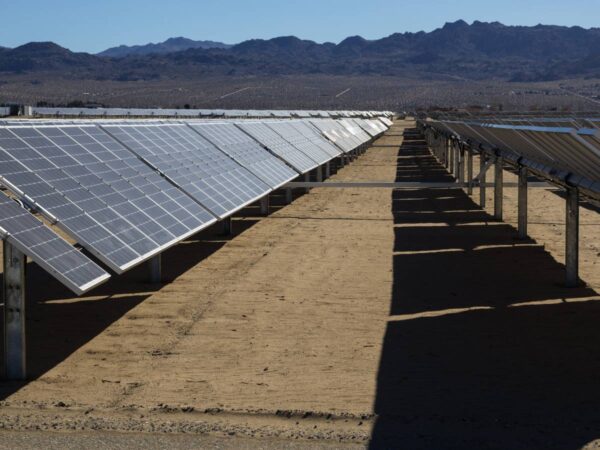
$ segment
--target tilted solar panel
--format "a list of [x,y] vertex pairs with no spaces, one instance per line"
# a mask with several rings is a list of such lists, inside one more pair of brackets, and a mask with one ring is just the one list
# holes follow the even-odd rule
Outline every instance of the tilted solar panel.
[[190,197],[172,184],[98,127],[94,126],[69,127],[46,128],[38,130],[55,141],[71,156],[81,164],[85,165],[105,182],[110,185],[159,225],[154,232],[163,234],[166,239],[161,239],[163,245],[176,242],[205,228],[217,219]]
[[[78,164],[72,164],[72,158],[68,157],[56,146],[48,145],[48,140],[39,134],[33,134],[35,130],[23,128],[13,129],[0,128],[0,174],[5,185],[53,219],[69,234],[112,269],[119,273],[137,264],[145,259],[142,251],[148,248],[151,241],[118,214],[107,202],[120,203],[123,198]],[[12,132],[28,135],[29,144]],[[40,147],[51,160],[44,156],[31,145]],[[64,169],[57,168],[57,163],[65,165]]]
[[311,143],[333,158],[340,156],[343,152],[334,145],[307,121],[303,120],[294,120],[289,123],[302,134]]
[[12,131],[17,137],[35,151],[38,155],[19,155],[19,159],[31,170],[43,178],[59,192],[70,199],[91,217],[136,251],[141,259],[147,259],[180,241],[184,237],[196,232],[212,219],[207,212],[203,211],[204,221],[192,221],[193,228],[187,227],[149,198],[144,193],[105,162],[99,159],[107,154],[104,148],[78,127],[40,127],[32,129],[17,128]]
[[360,145],[356,140],[350,138],[349,133],[341,132],[339,123],[332,119],[316,119],[309,122],[314,126],[328,139],[344,152],[347,153],[352,151]]
[[224,218],[267,194],[272,189],[253,174],[184,124],[115,125],[109,124],[101,127],[127,148],[163,174],[217,217]]
[[272,129],[265,122],[237,122],[236,125],[266,147],[273,153],[277,155],[300,173],[303,174],[315,169],[319,164]]
[[110,275],[41,222],[14,201],[0,193],[0,232],[1,236],[29,257],[55,278],[75,293],[80,295],[107,280]]
[[311,142],[308,137],[303,135],[300,131],[291,124],[291,121],[271,121],[273,122],[265,122],[272,130],[276,132],[286,140],[299,149],[320,165],[324,164],[332,159],[332,156]]
[[372,136],[365,131],[363,129],[357,121],[358,120],[350,118],[346,119],[339,120],[339,123],[345,127],[347,131],[358,139],[361,143],[365,143],[371,140]]
[[276,189],[297,177],[298,173],[276,156],[271,153],[255,140],[232,123],[187,123],[191,128],[199,133],[205,138],[240,164],[249,170],[266,183],[272,188]]

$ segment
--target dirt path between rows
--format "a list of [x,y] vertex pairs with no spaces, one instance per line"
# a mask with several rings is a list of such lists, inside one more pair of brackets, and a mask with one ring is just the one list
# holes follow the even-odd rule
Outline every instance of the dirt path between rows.
[[[165,277],[173,282],[160,287],[143,284],[143,268],[113,280],[84,298],[74,299],[33,266],[29,316],[30,366],[34,379],[26,384],[3,384],[0,418],[6,429],[151,431],[316,439],[365,443],[372,439],[374,447],[487,444],[515,446],[554,442],[566,448],[587,443],[600,436],[597,402],[600,398],[598,344],[600,217],[596,211],[581,209],[581,274],[588,286],[571,290],[562,287],[564,247],[564,200],[549,190],[531,190],[530,242],[516,241],[516,189],[506,189],[506,223],[497,223],[472,200],[462,190],[392,192],[388,189],[322,189],[316,189],[262,219],[250,213],[233,221],[238,235],[225,241],[214,229],[172,249],[163,258]],[[361,157],[332,177],[331,181],[410,181],[445,180],[449,178],[416,137],[401,135],[415,123],[399,122]]]

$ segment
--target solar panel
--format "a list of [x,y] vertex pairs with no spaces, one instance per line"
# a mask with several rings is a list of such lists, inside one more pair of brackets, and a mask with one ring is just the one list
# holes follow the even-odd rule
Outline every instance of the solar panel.
[[50,229],[14,201],[0,193],[0,233],[4,239],[16,247],[64,285],[79,295],[106,281],[110,275]]
[[267,194],[272,189],[253,174],[184,124],[112,125],[101,126],[127,148],[160,172],[217,217],[224,218]]
[[320,165],[324,164],[332,159],[332,156],[314,144],[296,128],[292,125],[291,121],[275,121],[271,122],[265,122],[272,130],[276,132],[295,147],[299,149]]
[[362,144],[363,144],[371,140],[371,135],[364,131],[361,126],[357,123],[356,119],[345,119],[339,120],[339,123],[352,135]]
[[296,120],[288,122],[296,129],[312,144],[333,158],[340,156],[343,152],[330,142],[312,126],[307,121],[301,120]]
[[333,119],[322,119],[318,120],[311,120],[311,124],[314,126],[326,137],[333,143],[339,147],[343,152],[347,153],[352,151],[357,148],[360,144],[353,139],[350,139],[350,135],[347,133],[342,133],[340,129],[341,125]]
[[141,210],[155,222],[154,233],[148,235],[162,245],[169,245],[199,231],[214,222],[215,218],[195,201],[138,158],[98,127],[94,126],[44,128],[39,131],[61,145],[63,149],[79,163],[85,165],[106,183],[111,186]]
[[303,174],[315,169],[319,165],[311,158],[289,142],[263,122],[238,122],[236,125],[266,147],[273,153],[277,155],[300,173]]
[[[355,118],[350,118],[337,121],[335,123],[337,134],[348,137],[349,140],[357,146],[361,145],[369,141],[374,137],[379,134],[371,125],[365,124],[365,119]],[[364,128],[368,128],[368,131]]]
[[78,127],[53,127],[19,128],[11,131],[23,142],[28,145],[37,154],[19,154],[18,159],[31,170],[43,178],[58,191],[71,200],[91,217],[136,251],[141,259],[147,259],[180,241],[180,239],[200,230],[204,223],[212,219],[207,212],[203,211],[205,221],[192,221],[193,228],[189,228],[150,199],[128,179],[124,178],[99,157],[105,156],[104,148]]
[[389,118],[382,116],[378,118],[380,119],[379,120],[387,126],[388,128],[392,126],[393,124],[393,123]]
[[445,129],[456,135],[474,142],[487,145],[502,152],[503,157],[515,161],[535,171],[541,172],[543,176],[580,187],[586,194],[600,199],[600,134],[599,130],[552,127],[520,126],[446,121],[433,123],[436,128]]
[[[114,270],[119,273],[144,260],[144,256],[139,249],[147,249],[151,241],[106,203],[121,202],[121,196],[113,191],[94,175],[89,173],[84,166],[72,163],[72,158],[68,157],[57,147],[48,144],[48,140],[31,129],[23,128],[0,128],[0,174],[3,179],[3,183],[19,196],[23,197],[51,218],[57,220],[59,225],[82,245]],[[41,154],[34,146],[42,147],[45,153],[51,160]],[[18,137],[16,133],[27,137],[28,143]],[[57,168],[57,163],[65,165],[64,169]]]
[[190,127],[199,133],[205,138],[240,164],[249,170],[266,183],[272,188],[276,189],[297,177],[298,173],[277,157],[272,154],[251,137],[232,123],[187,123]]

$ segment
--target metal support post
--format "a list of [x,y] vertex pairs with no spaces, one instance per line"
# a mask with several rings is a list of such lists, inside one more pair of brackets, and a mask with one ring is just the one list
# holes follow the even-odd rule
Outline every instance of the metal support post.
[[325,166],[325,177],[326,179],[330,178],[331,174],[331,163],[329,162],[327,162]]
[[286,188],[285,191],[285,198],[286,204],[291,204],[293,200],[293,196],[292,189],[290,188]]
[[268,216],[269,212],[269,195],[266,195],[260,199],[260,211],[261,215],[266,216]]
[[503,220],[503,160],[501,157],[497,157],[495,163],[495,180],[494,184],[495,188],[494,193],[494,216],[496,220]]
[[232,218],[231,216],[226,218],[222,220],[223,227],[222,234],[225,236],[229,236],[233,235],[233,227]]
[[448,153],[448,149],[447,140],[445,144],[445,145],[442,146],[443,161],[443,165],[447,168],[448,168],[449,162]]
[[519,167],[518,192],[518,235],[519,239],[526,239],[528,235],[527,226],[528,228],[528,170],[524,167]]
[[323,168],[324,167],[320,166],[316,169],[316,181],[319,182],[323,182]]
[[480,190],[480,205],[483,210],[486,206],[486,191],[487,175],[485,171],[486,159],[485,155],[481,151],[480,156],[480,172],[481,174],[479,178]]
[[566,283],[567,287],[575,287],[579,285],[579,196],[578,189],[570,187],[567,191],[566,218]]
[[154,284],[158,284],[162,282],[162,255],[158,254],[150,259],[147,264],[148,264],[149,278],[149,283]]
[[468,195],[473,195],[473,153],[470,147],[467,151],[467,170],[468,186],[467,191]]
[[455,161],[454,150],[453,142],[449,140],[449,165],[448,169],[450,173],[450,174],[454,174],[454,165]]
[[459,144],[458,151],[459,158],[458,165],[458,176],[457,178],[460,183],[464,183],[465,181],[465,160],[464,156],[465,152],[463,147]]
[[9,242],[4,241],[4,280],[3,287],[4,309],[4,355],[5,377],[9,380],[26,380],[26,306],[25,302],[26,256]]
[[[304,181],[306,182],[310,182],[310,172],[308,172],[304,174]],[[305,188],[305,193],[309,193],[310,192],[310,188]]]

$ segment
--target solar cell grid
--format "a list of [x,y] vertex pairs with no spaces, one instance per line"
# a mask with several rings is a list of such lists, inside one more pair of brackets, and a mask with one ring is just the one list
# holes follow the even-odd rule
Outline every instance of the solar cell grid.
[[312,144],[327,154],[332,158],[334,158],[344,153],[334,145],[332,144],[320,133],[306,121],[302,120],[296,120],[288,122],[297,130]]
[[343,152],[347,153],[354,150],[359,144],[349,139],[349,135],[342,135],[337,127],[338,123],[331,119],[322,119],[320,120],[311,120],[311,124],[314,126],[326,137],[333,143],[339,147]]
[[80,252],[15,202],[4,195],[0,194],[0,232],[7,240],[67,287],[79,295],[109,279],[109,274]]
[[197,132],[240,164],[248,169],[274,189],[279,187],[297,177],[298,173],[263,147],[255,140],[231,123],[207,123],[203,124],[188,124]]
[[286,140],[271,128],[265,122],[238,122],[236,125],[245,132],[264,145],[272,152],[284,160],[302,174],[306,173],[318,167],[317,162]]
[[151,125],[104,125],[103,129],[153,167],[158,170],[217,217],[225,217],[267,194],[271,189],[254,175],[183,124],[164,125],[153,124]]
[[[137,263],[140,255],[123,240],[110,231],[79,206],[80,201],[93,204],[95,197],[74,181],[64,177],[64,173],[53,168],[52,164],[37,157],[35,153],[31,154],[31,149],[6,128],[0,128],[0,173],[3,183],[17,194],[28,197],[28,201],[39,207],[53,219],[58,219],[61,227],[115,271],[120,272]],[[25,163],[33,161],[42,164],[45,169],[40,170],[41,174],[33,173]],[[69,196],[63,195],[51,182],[57,182],[69,188]],[[21,162],[24,154],[36,158]]]
[[365,131],[363,129],[358,122],[354,119],[344,119],[339,121],[348,131],[350,133],[358,139],[361,143],[365,143],[371,140],[372,136]]
[[46,128],[40,129],[19,128],[11,130],[25,145],[16,156],[19,161],[46,181],[68,199],[74,202],[91,217],[127,244],[141,256],[152,252],[159,246],[168,242],[169,236],[164,233],[160,226],[143,211],[132,203],[122,194],[106,183],[92,170],[100,168],[94,165],[94,156],[82,152],[82,147],[56,129]]
[[305,136],[292,125],[290,121],[275,121],[271,122],[266,122],[269,127],[293,145],[320,165],[324,164],[332,159],[333,157],[318,147],[311,143],[307,136]]
[[75,158],[82,162],[87,160],[88,167],[92,168],[96,174],[122,194],[155,221],[168,235],[163,245],[169,245],[198,231],[214,222],[215,218],[191,198],[171,184],[154,170],[97,127],[68,127],[59,129],[76,142],[81,150]]

